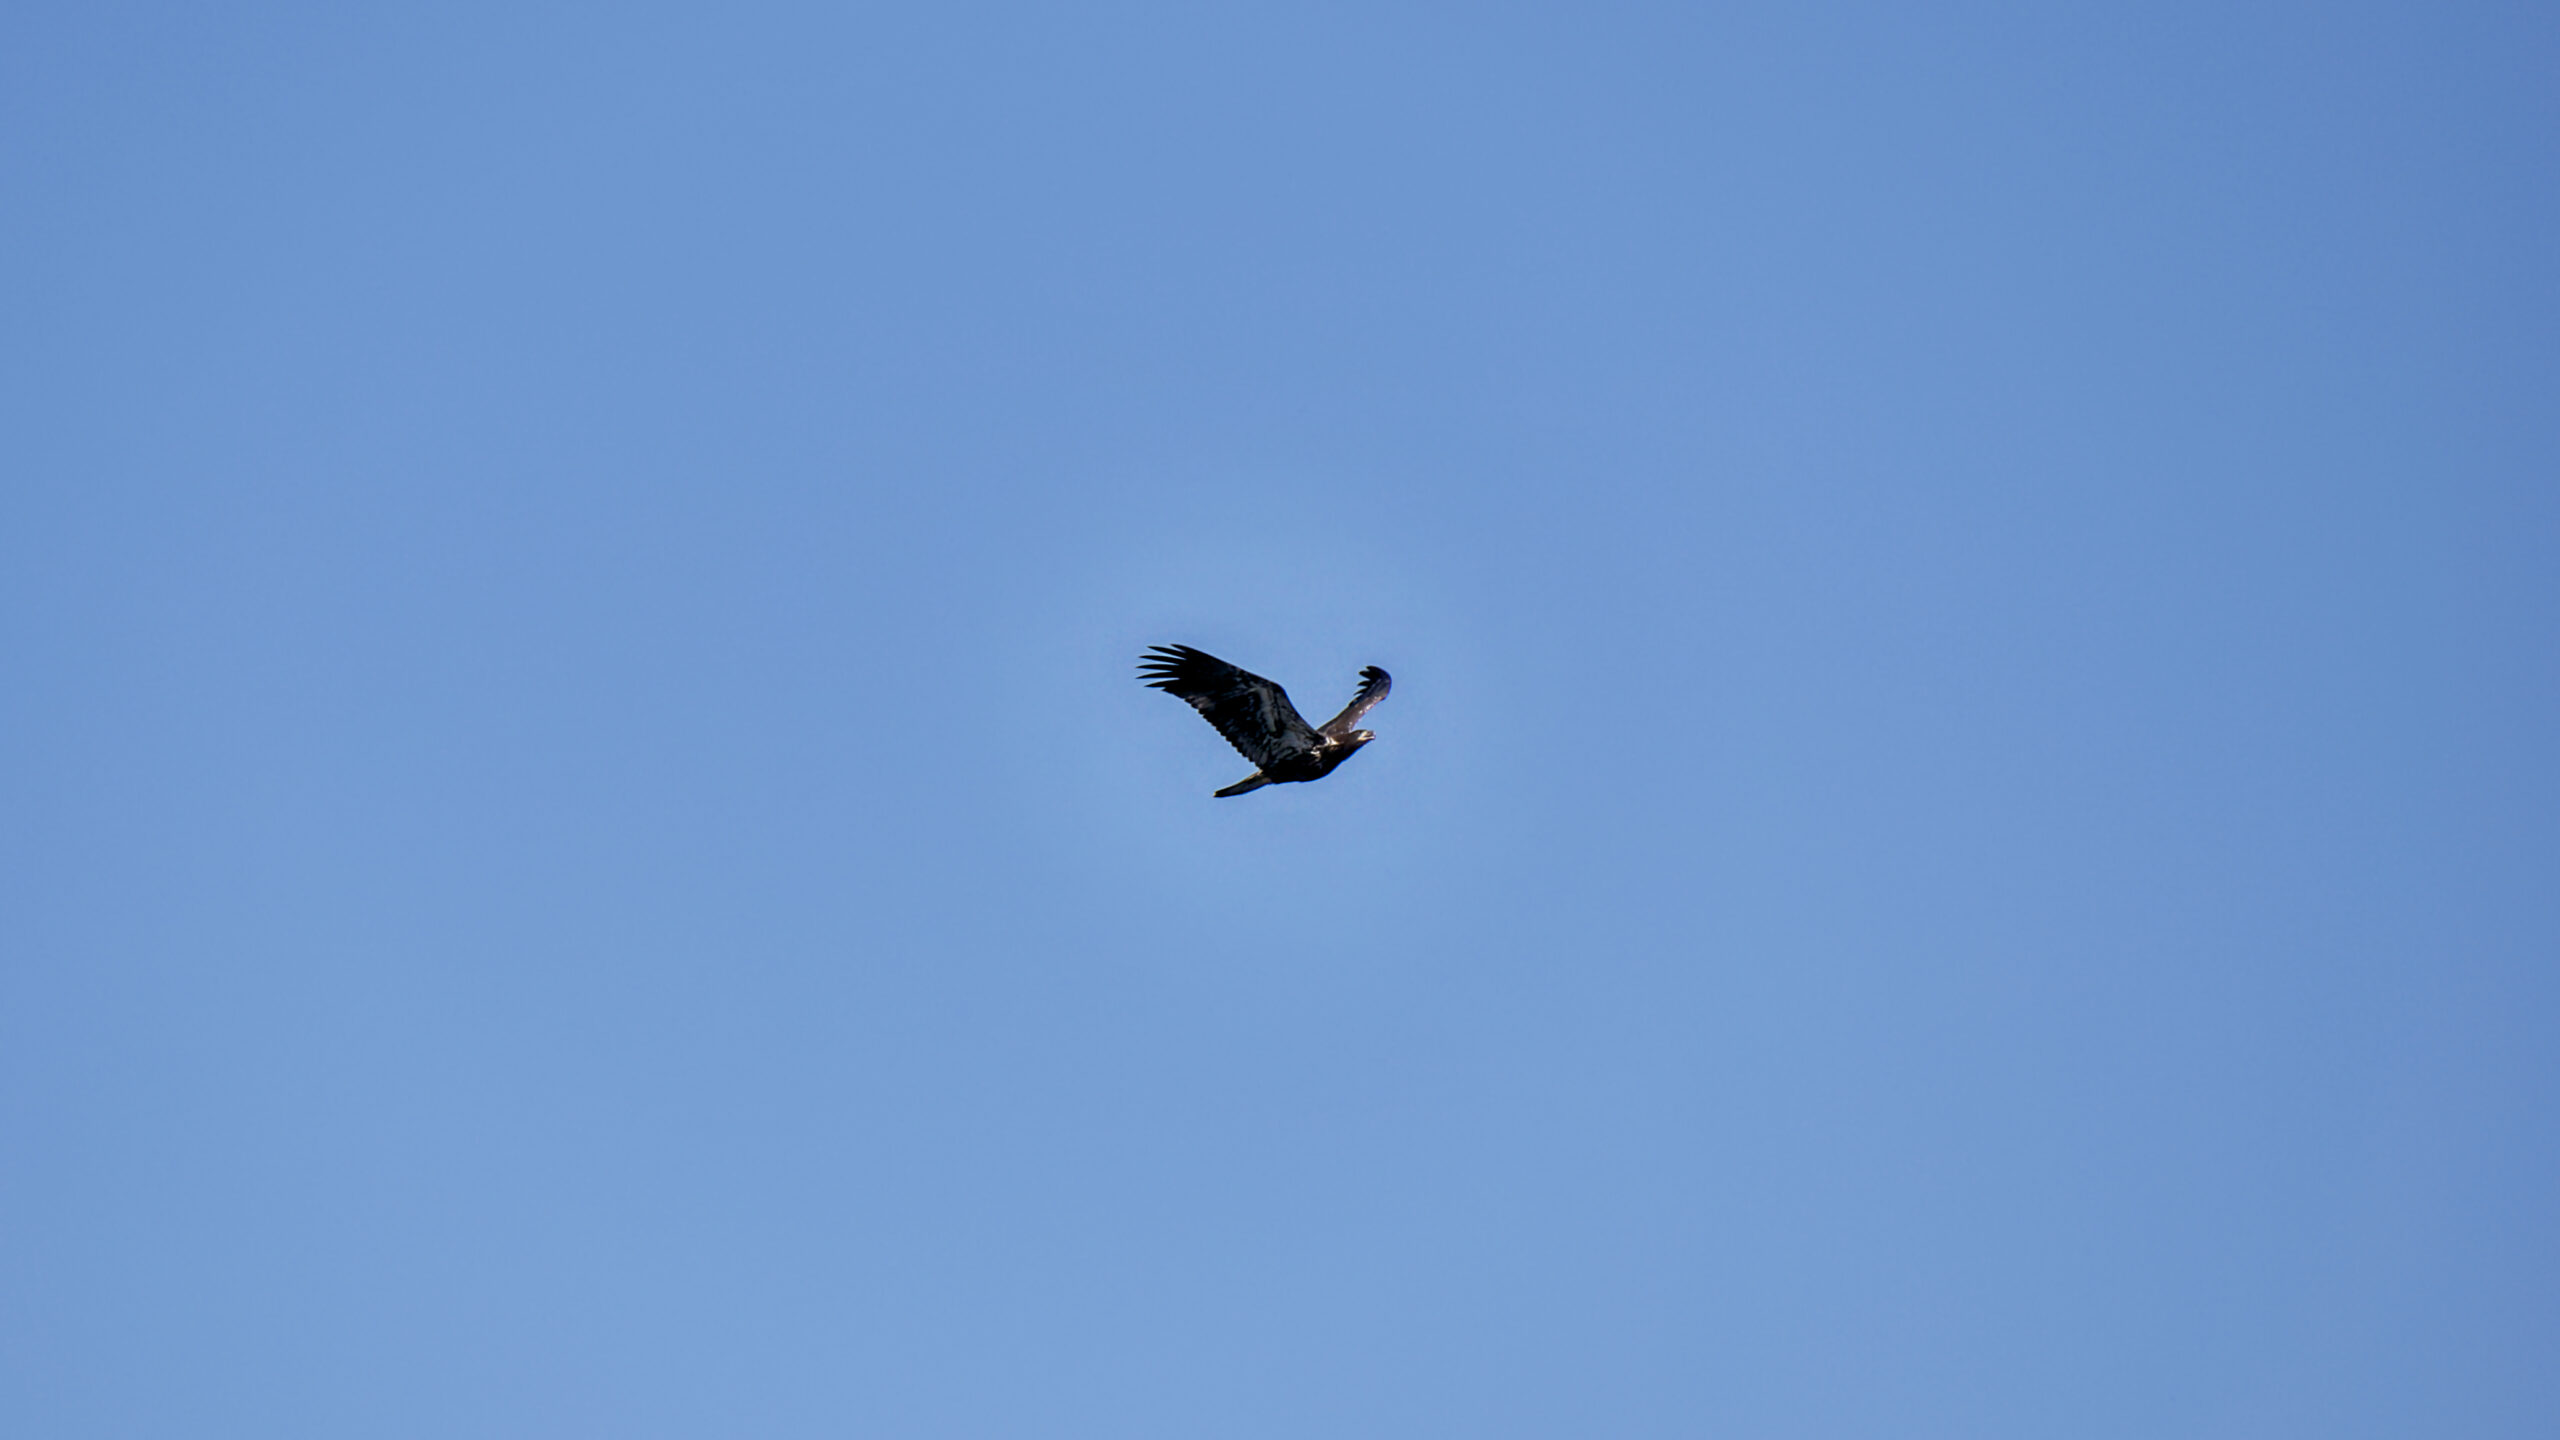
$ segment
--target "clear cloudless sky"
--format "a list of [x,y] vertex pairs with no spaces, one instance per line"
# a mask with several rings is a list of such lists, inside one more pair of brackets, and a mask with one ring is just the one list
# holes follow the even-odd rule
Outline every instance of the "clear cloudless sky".
[[[0,21],[0,1430],[21,1437],[944,1436],[2546,1437],[2560,1425],[2560,24],[2536,3],[1784,4],[29,4]],[[1245,765],[1133,665],[1177,641],[1274,677],[1320,718],[1373,662],[1395,672],[1375,743],[1326,781],[1212,801]]]

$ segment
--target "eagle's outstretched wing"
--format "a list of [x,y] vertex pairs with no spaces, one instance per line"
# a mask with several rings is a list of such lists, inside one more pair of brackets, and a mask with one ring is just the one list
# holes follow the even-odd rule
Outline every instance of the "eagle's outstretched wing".
[[1139,669],[1146,683],[1187,701],[1245,757],[1263,771],[1287,763],[1318,748],[1321,738],[1296,712],[1281,686],[1189,646],[1152,647]]
[[1364,668],[1360,673],[1362,686],[1343,711],[1317,728],[1320,735],[1337,739],[1349,735],[1356,727],[1359,720],[1386,697],[1391,685],[1391,676],[1383,669],[1373,665]]

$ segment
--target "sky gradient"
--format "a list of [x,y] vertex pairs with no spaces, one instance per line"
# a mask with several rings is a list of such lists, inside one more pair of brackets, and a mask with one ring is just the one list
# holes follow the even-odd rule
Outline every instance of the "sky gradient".
[[[456,5],[408,15],[289,5],[19,4],[0,19],[0,953],[0,1428],[25,1436],[975,1436],[2530,1437],[2560,1420],[2560,25],[2527,4],[2028,6]],[[1320,719],[1377,663],[1396,675],[1371,745],[1327,780],[1212,801],[1244,766],[1187,708],[1137,683],[1140,650],[1179,641],[1274,678]]]

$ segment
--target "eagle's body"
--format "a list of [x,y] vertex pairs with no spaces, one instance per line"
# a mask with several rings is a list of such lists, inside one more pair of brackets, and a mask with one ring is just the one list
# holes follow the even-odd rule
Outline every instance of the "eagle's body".
[[1364,714],[1385,698],[1390,686],[1389,673],[1374,665],[1361,670],[1362,686],[1348,706],[1323,726],[1311,727],[1298,715],[1281,686],[1188,646],[1159,646],[1144,656],[1140,670],[1147,683],[1187,701],[1257,768],[1255,774],[1213,793],[1221,797],[1241,794],[1268,784],[1311,781],[1325,776],[1374,737],[1373,732],[1353,728]]

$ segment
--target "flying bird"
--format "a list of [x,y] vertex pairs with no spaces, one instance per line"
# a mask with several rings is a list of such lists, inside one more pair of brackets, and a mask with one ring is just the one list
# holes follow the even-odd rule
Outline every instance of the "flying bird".
[[1354,725],[1387,696],[1391,681],[1388,672],[1374,665],[1360,671],[1361,687],[1343,711],[1321,726],[1311,727],[1298,715],[1281,686],[1194,648],[1176,645],[1152,647],[1138,668],[1146,683],[1188,702],[1257,769],[1255,774],[1213,793],[1219,797],[1238,795],[1269,784],[1312,781],[1327,775],[1376,736]]

